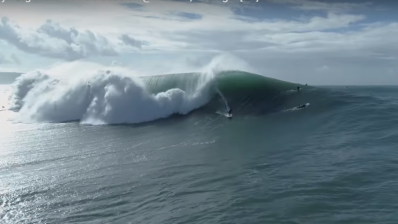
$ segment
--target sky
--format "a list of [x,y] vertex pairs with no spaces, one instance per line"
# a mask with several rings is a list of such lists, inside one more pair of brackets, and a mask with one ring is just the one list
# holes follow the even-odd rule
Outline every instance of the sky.
[[48,0],[0,0],[0,72],[27,72],[39,69],[55,72],[68,68],[71,72],[81,69],[87,71],[115,66],[144,75],[197,71],[210,64],[219,63],[225,69],[238,69],[288,81],[318,85],[398,85],[398,1],[371,1],[347,0],[257,0],[229,0],[225,2],[221,0]]

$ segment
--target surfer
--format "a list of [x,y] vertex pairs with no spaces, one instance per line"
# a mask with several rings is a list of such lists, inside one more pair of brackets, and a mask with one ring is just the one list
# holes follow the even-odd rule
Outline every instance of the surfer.
[[232,111],[234,110],[230,109],[229,110],[228,112],[229,116],[232,116]]
[[304,105],[300,105],[296,108],[300,108],[299,109],[307,107],[307,104],[302,104]]
[[297,87],[297,91],[300,91],[301,88],[298,86]]

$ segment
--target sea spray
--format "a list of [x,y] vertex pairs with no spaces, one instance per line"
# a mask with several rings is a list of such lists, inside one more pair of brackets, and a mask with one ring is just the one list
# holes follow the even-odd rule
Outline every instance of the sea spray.
[[227,100],[222,93],[217,87],[216,90],[218,94],[219,94],[224,103],[226,110],[229,111],[230,109],[229,104],[228,106],[228,101]]
[[194,94],[190,95],[178,88],[173,88],[166,91],[155,94],[149,93],[143,84],[127,77],[122,78],[119,76],[110,76],[101,83],[106,84],[101,88],[105,92],[95,95],[88,109],[86,116],[82,119],[84,123],[98,124],[121,123],[139,123],[167,117],[173,114],[186,114],[195,109],[205,104],[208,100],[208,96],[204,90],[200,89]]
[[228,111],[229,109],[228,103],[226,99],[219,89],[217,85],[217,77],[220,72],[224,70],[223,66],[223,62],[228,58],[231,56],[222,55],[212,59],[212,60],[208,65],[203,68],[201,73],[200,74],[200,80],[205,80],[204,84],[205,83],[212,83],[212,87],[215,92],[222,98],[224,105]]
[[12,85],[12,93],[10,96],[10,101],[12,105],[10,109],[13,110],[17,110],[21,109],[24,103],[25,98],[29,98],[28,94],[32,94],[31,90],[35,88],[37,89],[42,83],[49,80],[50,78],[49,76],[39,71],[34,71],[32,72],[26,73],[18,77]]
[[98,124],[137,123],[145,122],[167,117],[173,114],[185,114],[206,104],[210,98],[211,94],[211,84],[204,79],[198,84],[196,90],[189,94],[178,88],[172,88],[165,91],[154,94],[148,91],[145,85],[139,77],[131,77],[107,72],[99,71],[97,74],[88,78],[73,79],[58,81],[45,74],[38,72],[26,74],[22,75],[14,85],[16,89],[12,97],[15,102],[15,108],[19,110],[18,122],[52,122],[79,121],[83,123]]

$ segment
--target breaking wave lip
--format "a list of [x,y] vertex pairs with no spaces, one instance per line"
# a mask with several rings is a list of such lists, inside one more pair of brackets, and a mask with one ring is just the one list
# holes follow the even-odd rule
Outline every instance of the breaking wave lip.
[[91,76],[85,78],[69,80],[62,80],[53,78],[39,71],[35,71],[21,75],[13,84],[13,93],[10,99],[13,105],[11,109],[19,112],[14,121],[23,123],[50,122],[59,122],[78,121],[84,124],[119,124],[128,123],[132,124],[146,122],[168,117],[177,114],[185,115],[200,108],[204,111],[213,112],[218,109],[233,106],[235,111],[242,110],[249,105],[263,104],[264,100],[268,100],[283,91],[291,90],[296,84],[270,78],[255,74],[239,71],[225,71],[214,73],[194,73],[174,74],[144,77],[136,77],[126,76],[108,71],[99,71]]

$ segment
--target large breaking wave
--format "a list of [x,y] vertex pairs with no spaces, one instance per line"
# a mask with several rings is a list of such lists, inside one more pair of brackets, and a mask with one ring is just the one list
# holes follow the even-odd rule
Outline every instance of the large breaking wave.
[[[99,124],[140,123],[168,117],[175,114],[187,114],[193,111],[212,112],[228,103],[238,110],[243,111],[251,106],[270,100],[282,91],[292,89],[296,84],[281,81],[250,73],[238,71],[226,71],[214,73],[190,73],[140,77],[127,76],[109,71],[100,71],[89,77],[77,79],[57,79],[38,71],[22,74],[13,85],[14,90],[11,99],[13,105],[11,109],[18,111],[17,122],[55,122],[78,121],[82,123]],[[223,103],[219,100],[224,97]]]

